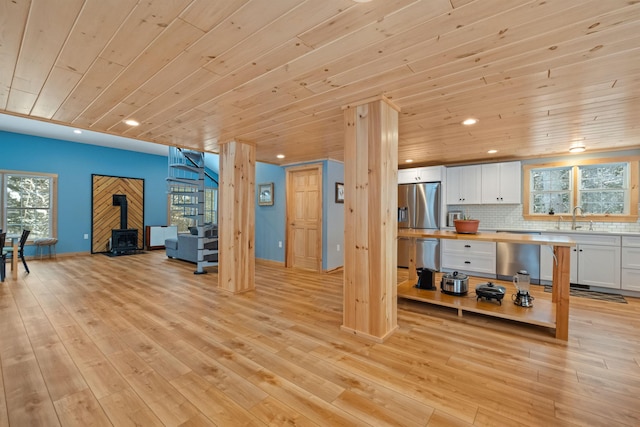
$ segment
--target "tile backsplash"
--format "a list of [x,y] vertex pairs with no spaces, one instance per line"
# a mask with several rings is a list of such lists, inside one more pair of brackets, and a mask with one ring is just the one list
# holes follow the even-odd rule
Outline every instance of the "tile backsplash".
[[[459,211],[471,218],[480,220],[480,228],[489,229],[516,230],[555,230],[560,219],[560,230],[571,230],[572,215],[549,215],[550,221],[525,221],[522,215],[522,205],[511,204],[509,205],[447,205],[447,211]],[[640,223],[604,222],[593,222],[593,231],[621,232],[640,232]],[[589,216],[582,217],[578,216],[577,224],[581,225],[581,230],[589,230],[590,226]]]

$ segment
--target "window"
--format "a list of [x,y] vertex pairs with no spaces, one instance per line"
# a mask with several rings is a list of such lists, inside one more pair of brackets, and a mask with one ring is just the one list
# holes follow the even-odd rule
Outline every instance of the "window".
[[575,206],[580,206],[583,212],[595,220],[629,222],[636,221],[638,216],[638,189],[630,184],[638,180],[638,159],[611,159],[607,160],[585,160],[573,165],[562,164],[530,165],[525,166],[525,172],[529,178],[525,182],[525,203],[524,210],[526,219],[549,219],[548,214],[553,213],[557,215],[572,215]]
[[31,230],[30,239],[45,237],[56,237],[55,222],[55,198],[57,182],[57,176],[49,174],[40,174],[17,172],[0,171],[0,177],[3,192],[2,203],[2,209],[4,222],[1,227],[9,233],[18,234],[24,229]]
[[[189,228],[196,224],[197,209],[198,205],[197,192],[197,187],[186,185],[172,185],[170,191],[170,224],[178,227],[178,232],[187,232]],[[205,187],[204,219],[205,223],[217,224],[218,188]]]
[[205,223],[217,224],[217,216],[218,188],[205,188]]
[[579,204],[585,212],[593,214],[627,214],[629,205],[629,190],[628,167],[628,163],[619,163],[615,164],[608,164],[584,166],[579,166],[579,179],[578,198]]
[[561,214],[570,212],[571,208],[571,200],[572,176],[570,167],[560,167],[558,168],[532,169],[530,174],[531,180],[530,192],[531,204],[534,214],[546,214],[551,211]]

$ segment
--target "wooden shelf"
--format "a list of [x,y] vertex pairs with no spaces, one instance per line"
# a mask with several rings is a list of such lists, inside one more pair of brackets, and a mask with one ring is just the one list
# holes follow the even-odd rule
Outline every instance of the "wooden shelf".
[[[397,293],[398,297],[456,309],[460,317],[464,311],[471,312],[524,323],[556,329],[556,323],[555,305],[549,300],[536,298],[533,307],[521,307],[512,303],[509,287],[501,305],[494,300],[490,301],[482,299],[478,300],[474,291],[475,285],[470,279],[469,292],[466,296],[456,296],[445,294],[438,290],[425,290],[415,288],[415,281],[404,281],[398,287]],[[481,281],[476,279],[477,283]]]
[[[526,323],[554,328],[556,338],[564,341],[568,341],[569,313],[569,296],[570,248],[576,245],[574,240],[565,236],[549,236],[506,233],[495,233],[459,234],[450,231],[436,230],[402,229],[398,231],[398,237],[407,237],[411,240],[409,264],[409,280],[413,282],[417,281],[416,268],[416,238],[459,239],[492,242],[506,242],[522,244],[552,245],[556,261],[553,267],[553,287],[550,306],[545,310],[545,302],[539,301],[533,308],[540,307],[535,310],[516,306],[512,312],[508,309],[498,310],[479,306],[479,300],[476,304],[465,303],[439,298],[434,295],[430,298],[424,294],[417,294],[411,290],[411,284],[402,288],[403,297],[413,299],[424,298],[424,302],[442,305],[448,305],[458,309],[459,316],[464,311],[471,311]],[[469,289],[475,289],[470,282]],[[541,312],[549,312],[548,316]]]

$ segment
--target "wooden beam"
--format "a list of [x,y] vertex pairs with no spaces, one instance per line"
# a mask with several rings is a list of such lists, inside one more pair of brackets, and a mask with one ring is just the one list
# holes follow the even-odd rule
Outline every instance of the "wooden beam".
[[570,278],[570,247],[555,246],[554,251],[557,261],[553,268],[553,291],[552,300],[556,305],[556,338],[566,341],[568,340],[569,314]]
[[377,341],[384,341],[397,327],[397,267],[397,170],[398,110],[381,98],[356,106],[347,106],[344,111],[345,130],[345,241],[343,330]]
[[221,145],[220,153],[219,222],[219,277],[218,288],[234,293],[239,293],[253,290],[255,286],[255,201],[254,193],[255,183],[255,145],[233,141]]

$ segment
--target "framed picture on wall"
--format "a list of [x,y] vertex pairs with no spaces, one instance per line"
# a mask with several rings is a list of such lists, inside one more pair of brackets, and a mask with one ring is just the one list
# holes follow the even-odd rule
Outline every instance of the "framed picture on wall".
[[265,183],[263,184],[258,184],[258,206],[270,206],[274,205],[274,183]]
[[342,183],[336,182],[335,185],[335,203],[344,203],[344,184]]

